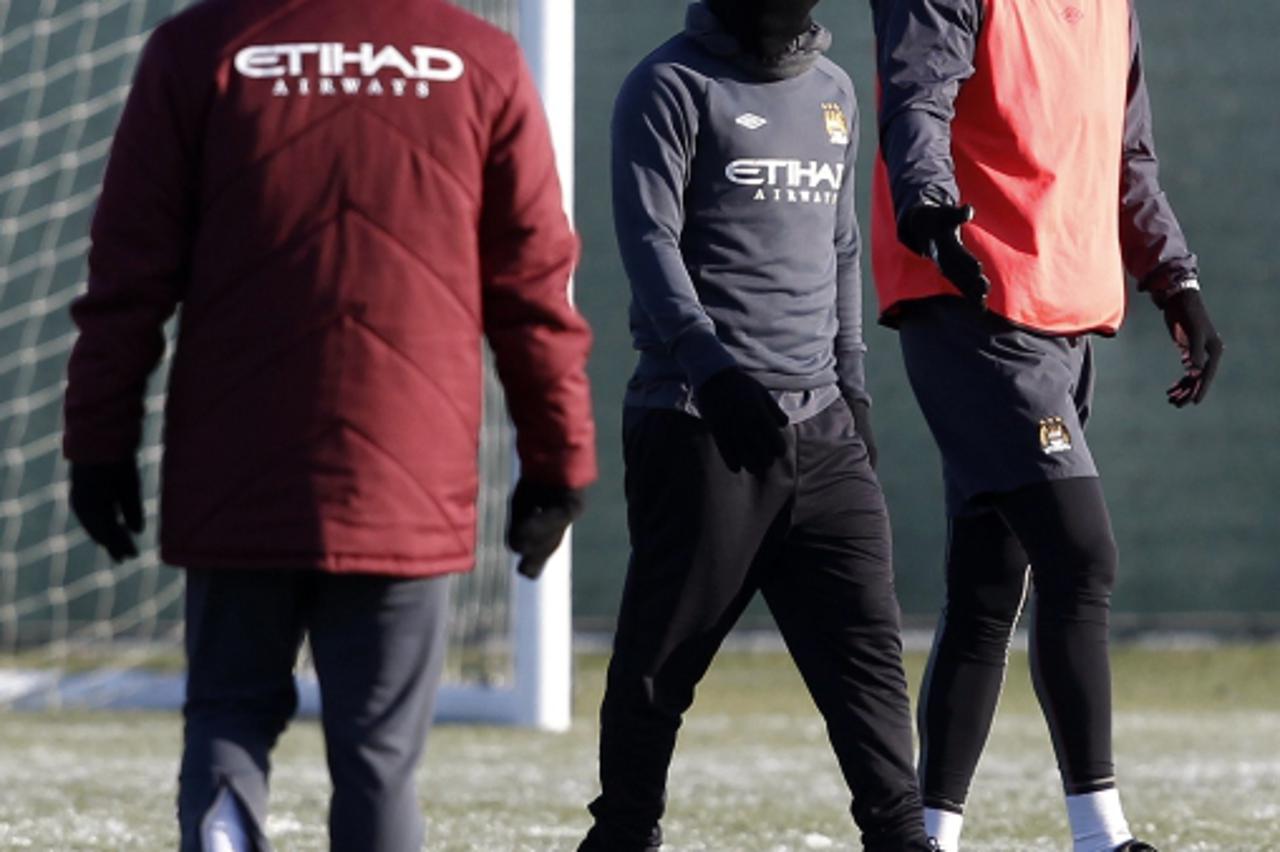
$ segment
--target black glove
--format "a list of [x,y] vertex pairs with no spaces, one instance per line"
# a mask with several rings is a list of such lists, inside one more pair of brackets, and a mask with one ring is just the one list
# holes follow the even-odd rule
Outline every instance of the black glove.
[[1171,336],[1179,349],[1186,374],[1167,390],[1168,402],[1177,407],[1182,407],[1189,403],[1199,403],[1206,394],[1220,363],[1224,345],[1210,320],[1198,289],[1188,288],[1177,291],[1161,304],[1165,322]]
[[788,423],[788,418],[764,386],[737,367],[721,370],[695,390],[697,408],[709,429],[723,459],[730,470],[736,473],[744,468],[757,475],[762,473],[787,450],[782,430]]
[[130,532],[141,533],[145,527],[139,475],[136,460],[130,460],[113,463],[70,463],[70,505],[83,528],[94,541],[106,549],[113,560],[118,563],[139,554]]
[[532,482],[522,477],[517,483],[511,498],[506,541],[511,550],[521,556],[516,571],[530,579],[537,579],[541,574],[547,561],[558,548],[569,525],[581,515],[584,509],[584,497],[582,491],[562,486],[546,485]]
[[869,463],[873,470],[876,468],[878,460],[878,452],[872,428],[870,416],[870,404],[864,399],[846,395],[845,399],[852,413],[857,431],[867,449]]
[[911,208],[903,218],[899,230],[900,240],[913,251],[934,261],[942,273],[967,299],[984,311],[991,285],[984,273],[980,262],[962,243],[960,228],[974,218],[974,208],[968,204],[963,206],[923,204]]

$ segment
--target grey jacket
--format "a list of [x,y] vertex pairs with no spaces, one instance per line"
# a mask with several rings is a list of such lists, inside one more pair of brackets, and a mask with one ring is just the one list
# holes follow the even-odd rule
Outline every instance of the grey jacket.
[[[897,216],[926,199],[944,203],[960,202],[950,151],[950,123],[955,113],[955,101],[965,80],[972,75],[975,48],[983,23],[983,0],[871,0],[877,43],[877,64],[882,91],[879,125],[881,149],[888,171]],[[1131,56],[1119,191],[1121,252],[1127,270],[1138,282],[1139,288],[1156,295],[1173,284],[1198,276],[1197,264],[1170,203],[1159,184],[1150,102],[1143,69],[1141,37],[1134,3],[1130,0]]]
[[853,171],[857,142],[857,107],[850,77],[821,54],[831,43],[827,31],[815,25],[778,64],[764,66],[747,56],[703,5],[689,7],[686,30],[657,48],[630,73],[617,98],[612,127],[614,218],[619,248],[632,289],[630,319],[634,345],[641,355],[627,395],[627,405],[680,408],[696,414],[691,390],[720,370],[737,365],[762,382],[798,420],[836,398],[838,383],[849,396],[865,397],[861,316],[860,240],[854,206]]

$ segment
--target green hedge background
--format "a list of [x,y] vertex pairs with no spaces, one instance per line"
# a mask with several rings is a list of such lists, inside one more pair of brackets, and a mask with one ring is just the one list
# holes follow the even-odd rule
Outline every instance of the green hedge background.
[[[1275,248],[1280,232],[1280,57],[1273,42],[1280,29],[1280,5],[1268,0],[1240,0],[1219,4],[1182,0],[1139,0],[1163,181],[1201,261],[1205,297],[1228,348],[1222,370],[1205,405],[1177,412],[1164,402],[1164,391],[1180,370],[1157,310],[1136,293],[1122,333],[1098,346],[1100,381],[1089,439],[1100,466],[1122,551],[1116,610],[1137,616],[1174,615],[1205,623],[1226,612],[1230,621],[1257,621],[1280,612],[1280,358],[1280,293]],[[650,0],[642,5],[588,0],[578,3],[576,217],[585,244],[576,297],[597,332],[592,366],[603,473],[575,539],[575,609],[580,622],[608,624],[616,608],[628,553],[621,485],[620,400],[633,361],[626,321],[628,290],[614,246],[608,189],[608,128],[614,95],[630,67],[683,24],[683,0]],[[882,477],[894,522],[898,587],[905,612],[929,617],[940,603],[944,527],[938,457],[909,392],[894,334],[880,327],[869,329],[869,370]],[[858,176],[865,237],[868,180],[874,149],[872,41],[867,3],[826,0],[814,12],[835,34],[831,56],[852,74],[865,110]]]

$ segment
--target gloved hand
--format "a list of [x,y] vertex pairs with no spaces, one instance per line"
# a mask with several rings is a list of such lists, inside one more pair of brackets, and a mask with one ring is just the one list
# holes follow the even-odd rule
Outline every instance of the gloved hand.
[[702,418],[707,425],[723,459],[730,470],[736,473],[744,468],[754,474],[761,474],[787,450],[782,430],[788,423],[787,417],[763,385],[740,369],[734,367],[719,371],[695,390],[695,400]]
[[1161,307],[1169,333],[1179,349],[1186,374],[1167,390],[1168,401],[1176,407],[1182,407],[1189,403],[1199,403],[1206,394],[1220,363],[1224,345],[1209,318],[1198,288],[1186,288],[1175,293],[1162,303]]
[[870,404],[864,399],[845,394],[845,399],[852,413],[856,429],[867,449],[869,462],[873,470],[877,468],[878,456],[878,449],[876,445],[870,418]]
[[910,209],[903,218],[899,230],[900,239],[913,251],[934,261],[943,275],[955,286],[967,300],[984,310],[991,285],[984,273],[980,262],[962,243],[960,228],[974,218],[975,212],[972,206],[921,204]]
[[80,523],[92,540],[105,548],[116,564],[139,554],[130,532],[141,533],[144,527],[140,480],[136,460],[130,460],[112,463],[70,463],[70,505]]
[[511,498],[507,532],[507,543],[511,550],[521,556],[516,571],[530,579],[536,579],[541,575],[546,563],[559,546],[569,525],[581,515],[585,507],[583,492],[563,486],[548,485],[532,482],[523,477],[517,482]]

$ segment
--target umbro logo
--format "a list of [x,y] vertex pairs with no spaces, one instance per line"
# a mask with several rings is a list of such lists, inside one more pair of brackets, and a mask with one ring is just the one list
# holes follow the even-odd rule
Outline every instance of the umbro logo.
[[1063,17],[1066,22],[1073,25],[1080,23],[1084,19],[1085,15],[1084,11],[1078,7],[1073,5],[1067,7],[1063,12]]
[[764,126],[768,123],[766,119],[751,112],[747,112],[739,116],[735,120],[736,124],[750,130],[757,130]]

